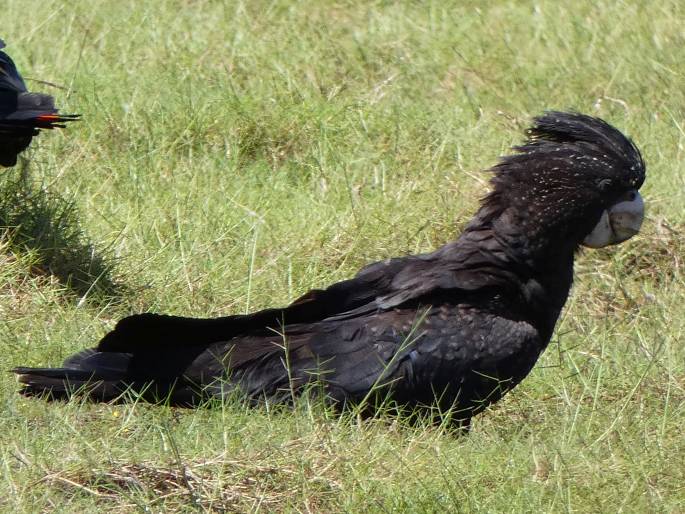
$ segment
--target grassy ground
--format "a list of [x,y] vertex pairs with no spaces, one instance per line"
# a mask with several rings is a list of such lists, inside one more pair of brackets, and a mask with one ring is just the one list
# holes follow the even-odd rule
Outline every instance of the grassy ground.
[[[479,417],[469,437],[458,438],[440,429],[384,418],[361,423],[350,417],[336,418],[304,403],[294,411],[249,410],[237,403],[193,412],[138,405],[54,404],[19,398],[13,375],[0,374],[0,507],[7,512],[259,511],[328,512],[684,512],[685,506],[685,276],[684,269],[685,181],[681,170],[685,139],[685,9],[679,1],[473,2],[261,2],[90,0],[5,0],[2,36],[24,75],[65,86],[52,90],[64,110],[84,113],[84,120],[67,132],[41,135],[22,170],[3,171],[4,219],[77,246],[77,253],[50,253],[51,246],[8,232],[0,251],[0,366],[58,364],[66,355],[96,342],[122,315],[147,310],[210,316],[287,303],[305,291],[349,276],[364,263],[381,258],[433,249],[456,236],[486,190],[484,169],[517,140],[531,116],[545,109],[574,109],[603,116],[635,138],[648,161],[647,220],[643,234],[618,248],[584,253],[578,260],[576,286],[550,347],[526,381],[496,407]],[[71,283],[63,270],[78,270]],[[49,88],[29,80],[29,88]]]

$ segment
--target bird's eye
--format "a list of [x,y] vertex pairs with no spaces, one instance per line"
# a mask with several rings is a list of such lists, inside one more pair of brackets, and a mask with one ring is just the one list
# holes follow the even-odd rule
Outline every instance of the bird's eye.
[[631,191],[628,195],[628,200],[630,201],[634,201],[636,197],[636,193],[635,191]]

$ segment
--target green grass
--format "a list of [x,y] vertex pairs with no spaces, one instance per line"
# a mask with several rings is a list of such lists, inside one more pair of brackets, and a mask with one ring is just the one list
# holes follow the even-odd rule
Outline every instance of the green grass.
[[[84,282],[102,274],[114,285],[108,301],[85,294],[46,262],[45,246],[32,247],[6,235],[0,253],[0,366],[57,364],[68,354],[93,344],[123,315],[147,310],[207,316],[240,312],[289,302],[307,290],[348,277],[371,260],[433,249],[457,236],[487,189],[485,169],[517,142],[530,117],[546,109],[573,109],[602,116],[632,136],[642,149],[649,169],[644,191],[649,216],[642,234],[620,247],[581,254],[575,288],[549,349],[522,385],[477,420],[468,438],[387,417],[361,422],[348,415],[338,418],[304,402],[294,412],[247,408],[236,402],[197,411],[135,405],[48,404],[19,397],[13,375],[0,374],[0,507],[7,512],[200,511],[235,512],[682,512],[685,504],[685,262],[685,176],[681,170],[685,143],[685,9],[679,1],[339,2],[168,0],[132,1],[5,0],[2,37],[32,89],[50,89],[29,79],[43,79],[68,88],[51,90],[65,111],[83,113],[83,121],[63,132],[40,135],[26,156],[31,205],[4,203],[13,220],[41,220],[86,252],[65,254]],[[102,259],[99,273],[89,268],[88,252]]]

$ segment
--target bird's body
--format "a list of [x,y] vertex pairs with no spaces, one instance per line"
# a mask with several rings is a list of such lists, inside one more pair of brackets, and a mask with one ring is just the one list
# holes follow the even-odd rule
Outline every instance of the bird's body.
[[[54,397],[66,397],[87,383],[86,396],[105,401],[116,399],[128,388],[151,400],[166,400],[173,404],[195,405],[207,398],[220,398],[238,389],[252,401],[287,401],[309,384],[315,384],[335,403],[358,403],[377,393],[401,405],[422,406],[437,405],[464,423],[519,383],[530,371],[549,341],[572,284],[574,253],[586,237],[608,245],[628,238],[638,230],[640,219],[613,221],[631,210],[615,206],[634,205],[636,191],[644,179],[644,166],[638,151],[628,139],[601,120],[575,114],[552,113],[537,119],[529,143],[494,167],[493,189],[459,239],[428,254],[402,257],[374,263],[362,269],[354,278],[308,293],[286,308],[270,309],[246,315],[212,319],[197,319],[151,314],[134,315],[124,319],[92,349],[69,357],[62,368],[17,368],[25,395],[49,393]],[[607,212],[612,222],[609,235],[596,229]],[[545,203],[545,199],[567,200],[567,206]],[[560,174],[551,169],[566,167]]]
[[[53,98],[46,94],[28,92],[27,88],[12,59],[5,52],[0,51],[0,166],[10,167],[15,165],[19,154],[29,146],[33,137],[37,135],[40,129],[63,128],[65,123],[78,119],[78,115],[61,115],[55,106]],[[4,48],[5,44],[0,39],[0,49]]]

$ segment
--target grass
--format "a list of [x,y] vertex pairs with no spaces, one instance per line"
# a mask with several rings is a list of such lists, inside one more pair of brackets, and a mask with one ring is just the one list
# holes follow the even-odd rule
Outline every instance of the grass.
[[27,175],[28,167],[26,160],[19,174],[9,169],[0,179],[0,226],[7,241],[6,251],[13,254],[22,253],[31,255],[34,259],[31,273],[48,275],[63,285],[66,289],[79,296],[81,302],[91,299],[105,301],[124,294],[124,285],[116,282],[114,278],[114,263],[88,239],[79,225],[78,212],[74,203],[50,191],[32,184]]
[[[207,316],[245,311],[288,302],[308,290],[347,277],[371,260],[432,249],[456,237],[486,190],[485,169],[518,140],[530,117],[546,109],[574,109],[602,116],[634,137],[649,166],[644,192],[649,216],[642,234],[619,247],[579,256],[576,285],[549,349],[523,384],[476,420],[471,435],[459,438],[439,428],[386,417],[362,422],[351,416],[336,417],[305,401],[293,411],[249,409],[237,402],[195,411],[131,405],[51,404],[20,398],[12,375],[0,375],[0,507],[7,512],[195,511],[238,512],[682,512],[685,501],[685,368],[684,177],[680,169],[685,144],[684,9],[679,1],[459,2],[131,1],[8,0],[3,7],[7,48],[33,89],[45,90],[38,78],[66,87],[52,91],[65,111],[84,113],[84,120],[67,131],[41,135],[26,156],[29,197],[45,208],[32,218],[52,222],[54,232],[102,257],[108,279],[121,288],[97,297],[76,293],[37,249],[18,245],[16,237],[2,240],[0,275],[0,366],[58,364],[66,355],[92,344],[129,312],[156,311]],[[7,201],[13,196],[2,193],[9,212],[38,212]]]

